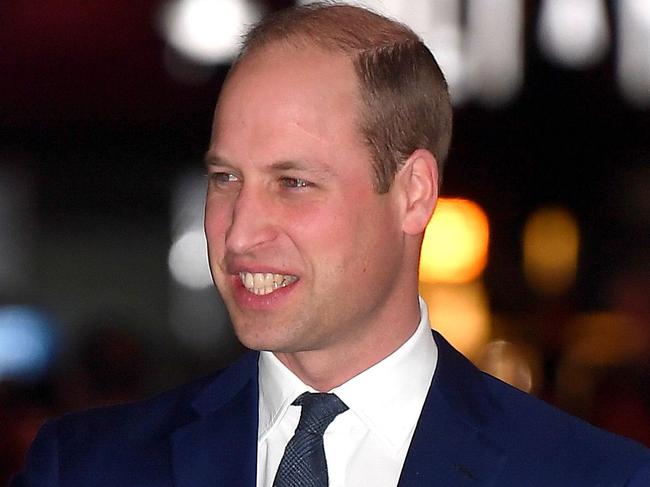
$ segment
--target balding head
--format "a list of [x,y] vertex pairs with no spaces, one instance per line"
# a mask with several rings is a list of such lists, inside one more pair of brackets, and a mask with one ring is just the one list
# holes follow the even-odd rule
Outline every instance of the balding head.
[[374,158],[375,185],[378,192],[388,192],[397,171],[416,149],[426,149],[435,156],[440,176],[449,148],[452,129],[452,110],[446,82],[435,59],[417,35],[405,25],[365,9],[347,4],[318,3],[279,11],[267,17],[249,31],[245,38],[242,51],[232,70],[249,57],[271,46],[283,45],[300,49],[318,49],[348,56],[353,63],[358,80],[361,97],[359,118],[360,130]]

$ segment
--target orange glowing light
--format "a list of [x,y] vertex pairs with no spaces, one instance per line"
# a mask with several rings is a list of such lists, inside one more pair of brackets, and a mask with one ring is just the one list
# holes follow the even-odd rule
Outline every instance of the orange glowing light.
[[550,295],[558,295],[570,288],[575,281],[580,239],[578,225],[573,215],[565,209],[560,207],[546,207],[538,210],[529,218],[524,229],[523,242],[524,272],[527,279],[532,287],[543,294]]
[[438,331],[456,348],[469,358],[474,358],[485,345],[490,334],[490,315],[487,294],[480,280],[469,283],[456,284],[444,283],[420,283],[419,290],[428,307],[431,326]]
[[482,209],[474,202],[464,199],[452,199],[440,198],[436,210],[428,225],[425,233],[420,261],[420,281],[427,282],[438,282],[459,283],[472,281],[480,275],[486,265],[489,236],[489,226],[487,217]]

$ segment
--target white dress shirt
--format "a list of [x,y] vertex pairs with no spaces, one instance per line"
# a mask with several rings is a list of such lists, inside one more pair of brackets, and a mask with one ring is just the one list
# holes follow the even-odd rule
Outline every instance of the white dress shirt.
[[[414,334],[398,349],[380,362],[332,390],[350,408],[336,417],[324,433],[324,446],[327,461],[330,487],[358,486],[396,487],[409,446],[437,364],[437,349],[431,333],[426,305],[420,297],[420,322]],[[257,487],[271,487],[286,445],[294,433],[300,417],[300,407],[290,405],[304,391],[317,392],[306,385],[277,359],[271,352],[261,352],[259,360],[259,411],[257,473]]]

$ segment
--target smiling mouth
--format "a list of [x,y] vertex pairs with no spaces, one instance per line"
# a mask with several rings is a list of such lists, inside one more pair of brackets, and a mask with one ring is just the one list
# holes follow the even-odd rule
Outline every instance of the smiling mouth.
[[241,272],[238,274],[243,285],[248,291],[257,295],[266,295],[295,282],[298,280],[298,276],[269,273],[261,273]]

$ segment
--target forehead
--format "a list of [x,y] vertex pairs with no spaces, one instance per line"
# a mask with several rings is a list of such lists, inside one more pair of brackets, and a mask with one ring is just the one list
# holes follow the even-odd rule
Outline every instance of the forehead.
[[[305,90],[309,87],[322,92],[329,88],[336,88],[342,94],[357,95],[357,79],[352,61],[348,56],[341,53],[329,51],[309,43],[293,44],[286,42],[276,41],[265,47],[259,48],[243,56],[235,66],[229,76],[222,91],[220,98],[227,97],[233,90],[251,88],[257,91],[264,91],[264,84],[274,84],[274,89],[283,86]],[[276,96],[282,93],[273,91]],[[293,91],[294,96],[301,93]]]
[[240,144],[244,138],[249,147],[258,146],[268,147],[291,136],[295,144],[307,143],[311,140],[332,144],[342,144],[361,141],[358,125],[359,101],[358,84],[352,61],[342,54],[330,53],[317,48],[299,48],[282,45],[275,45],[247,55],[242,59],[229,76],[223,88],[216,108],[211,145],[224,146],[233,145],[236,138]]

